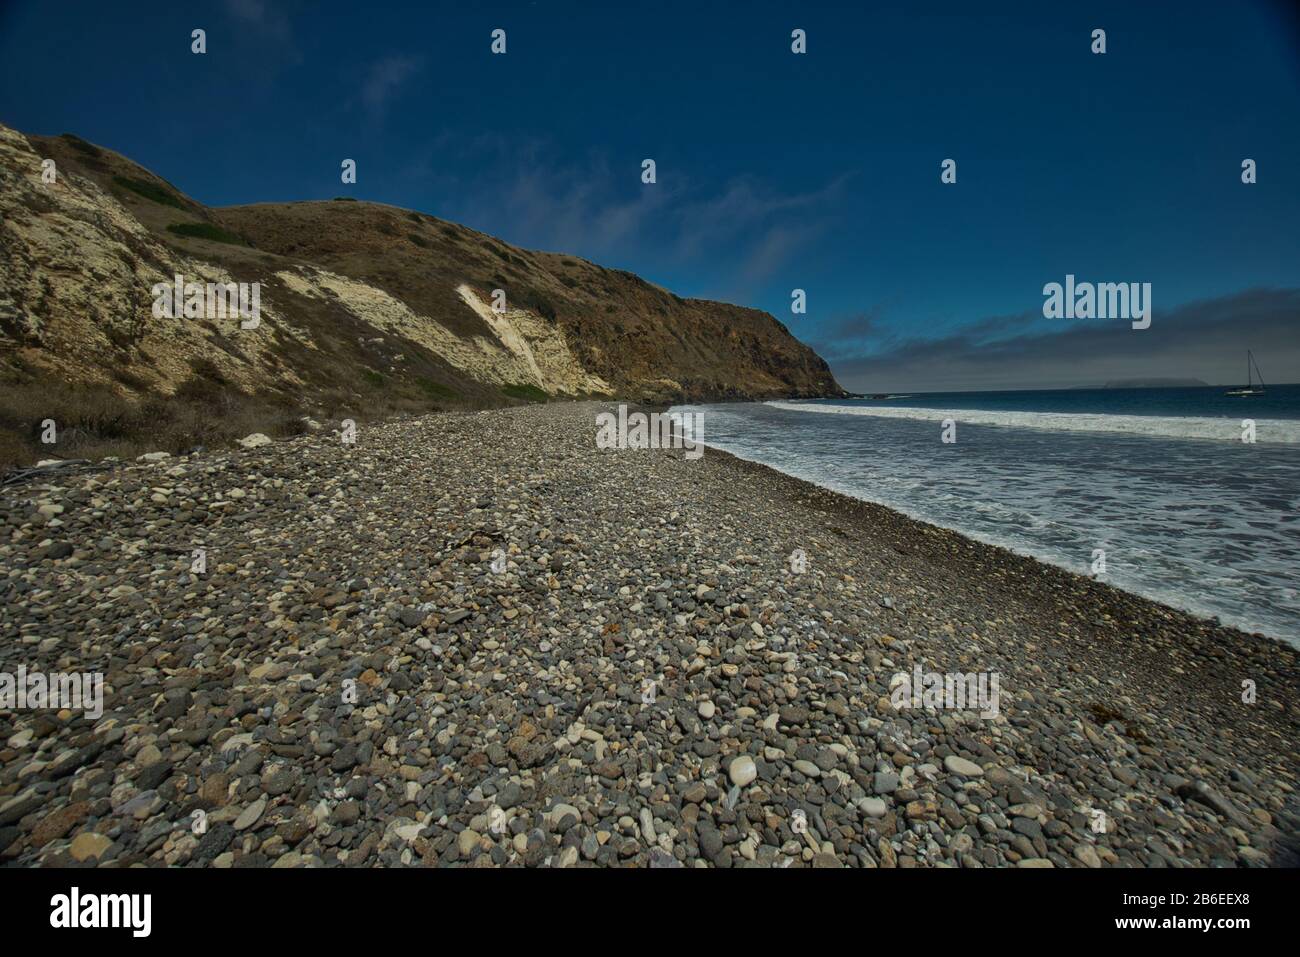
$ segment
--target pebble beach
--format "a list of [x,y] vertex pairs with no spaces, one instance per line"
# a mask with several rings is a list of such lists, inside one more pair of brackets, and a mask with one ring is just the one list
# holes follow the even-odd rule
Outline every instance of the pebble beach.
[[[674,450],[596,448],[596,416],[612,405],[590,401],[411,417],[360,426],[353,445],[330,423],[293,439],[41,477],[0,488],[0,670],[103,674],[103,715],[0,707],[0,864],[11,867],[635,866],[640,867],[1265,867],[1297,864],[1300,664],[1296,651],[709,449],[696,459]],[[970,708],[897,707],[895,687],[918,668],[930,674],[997,674],[1000,700],[992,717]]]

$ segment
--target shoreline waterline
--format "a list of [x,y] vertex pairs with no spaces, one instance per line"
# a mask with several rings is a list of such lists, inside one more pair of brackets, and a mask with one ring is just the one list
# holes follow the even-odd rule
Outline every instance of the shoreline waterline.
[[999,542],[986,541],[964,530],[947,527],[888,504],[864,498],[838,488],[788,473],[770,464],[712,445],[705,441],[706,455],[715,458],[727,457],[748,467],[763,470],[781,478],[843,499],[846,507],[857,505],[883,510],[900,522],[911,523],[924,529],[965,540],[971,546],[994,551],[1010,559],[1030,564],[1023,571],[1029,577],[1041,572],[1063,575],[1072,580],[1117,593],[1126,599],[1149,604],[1169,614],[1185,616],[1201,625],[1230,635],[1237,639],[1262,642],[1295,653],[1297,649],[1282,638],[1264,632],[1247,630],[1205,614],[1181,608],[1167,602],[1073,570],[1067,566]]
[[[74,781],[96,788],[86,827],[119,821],[111,863],[133,865],[329,866],[498,863],[667,867],[1048,867],[1287,866],[1295,854],[1300,654],[1269,639],[1240,633],[712,448],[692,459],[681,448],[599,447],[597,417],[618,405],[586,401],[367,422],[348,446],[329,428],[285,440],[0,488],[13,533],[0,542],[12,621],[41,621],[2,657],[48,672],[71,653],[108,688],[103,726],[43,722],[31,709],[17,712],[0,781],[11,783],[43,753],[82,769],[15,798],[19,823],[0,860],[27,866],[65,862],[68,841],[28,839],[35,825],[75,800]],[[262,772],[231,774],[220,791],[253,843],[234,842],[235,829],[161,848],[154,835],[181,817],[184,791],[154,787],[154,768],[210,777],[268,751]],[[157,665],[186,677],[165,703],[177,734],[157,737],[155,759],[128,765],[121,737],[86,753],[81,736],[151,720],[159,711]],[[306,819],[342,779],[361,782],[291,849],[275,838],[287,814]],[[207,568],[195,571],[188,555],[117,540],[125,518],[159,544],[202,538]],[[139,792],[125,817],[110,799],[114,770],[126,766]],[[227,701],[282,717],[272,724],[228,721]],[[49,547],[52,530],[70,547]]]
[[709,412],[705,444],[823,487],[1069,572],[1099,579],[1128,592],[1247,633],[1259,633],[1300,648],[1300,595],[1292,571],[1300,559],[1300,529],[1292,511],[1300,499],[1300,465],[1291,446],[1010,428],[908,417],[828,414],[764,403],[722,406],[683,405],[677,408]]

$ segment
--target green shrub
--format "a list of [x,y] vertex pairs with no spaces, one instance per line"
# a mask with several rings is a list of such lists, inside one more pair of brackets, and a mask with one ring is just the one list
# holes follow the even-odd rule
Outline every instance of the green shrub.
[[533,402],[547,402],[550,397],[547,393],[538,387],[530,384],[509,384],[501,387],[501,391],[506,395],[512,398]]
[[424,377],[420,377],[415,380],[418,387],[431,398],[442,399],[442,398],[449,399],[459,397],[460,393],[455,390],[440,384],[430,379]]
[[510,291],[512,306],[533,311],[550,321],[555,322],[557,318],[557,312],[553,303],[542,294],[529,287],[516,284]]
[[65,133],[60,136],[72,146],[78,150],[91,156],[98,157],[102,155],[102,151],[90,143],[71,133]]
[[114,183],[156,203],[183,210],[187,208],[177,195],[151,182],[117,175],[112,178]]
[[195,238],[199,238],[234,245],[249,245],[244,239],[217,226],[207,223],[181,223],[168,225],[167,230],[177,235]]

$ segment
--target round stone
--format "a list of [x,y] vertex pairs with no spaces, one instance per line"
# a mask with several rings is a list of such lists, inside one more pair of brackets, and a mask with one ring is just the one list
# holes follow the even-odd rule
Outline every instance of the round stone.
[[980,766],[969,760],[953,755],[949,755],[944,760],[944,769],[950,773],[965,777],[982,777],[985,773]]
[[729,766],[729,777],[733,784],[740,787],[744,787],[754,781],[757,775],[757,769],[754,759],[748,755],[743,755],[734,759]]

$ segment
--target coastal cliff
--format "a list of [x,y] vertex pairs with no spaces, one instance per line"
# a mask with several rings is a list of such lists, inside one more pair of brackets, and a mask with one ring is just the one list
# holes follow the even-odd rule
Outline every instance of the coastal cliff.
[[[112,437],[70,400],[90,395],[124,421],[144,414],[154,436],[183,402],[222,406],[225,419],[261,426],[256,410],[275,408],[289,421],[302,414],[365,417],[404,411],[491,406],[566,397],[606,396],[656,402],[843,395],[825,362],[768,313],[722,303],[682,298],[629,272],[608,269],[573,256],[528,250],[424,213],[348,199],[208,208],[132,161],[74,136],[28,136],[0,124],[0,380],[8,397],[0,414],[0,461],[32,458],[35,425],[48,417],[97,439]],[[253,329],[236,316],[158,317],[156,289],[179,276],[188,284],[258,284],[260,316]],[[177,426],[171,451],[205,435]]]

